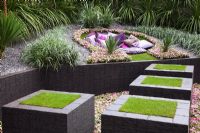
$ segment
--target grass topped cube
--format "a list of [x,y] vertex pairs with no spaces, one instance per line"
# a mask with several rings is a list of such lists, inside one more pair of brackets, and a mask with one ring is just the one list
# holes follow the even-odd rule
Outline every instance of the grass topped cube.
[[182,65],[168,64],[159,64],[155,65],[154,69],[161,70],[171,70],[184,71],[186,70],[186,65]]
[[155,85],[164,86],[177,87],[181,87],[182,83],[182,79],[180,78],[173,78],[169,77],[171,78],[165,77],[150,76],[147,76],[142,82],[142,84],[149,85]]
[[52,108],[57,108],[61,109],[65,107],[70,104],[82,96],[78,95],[80,94],[68,94],[52,92],[41,92],[41,93],[32,97],[21,102],[20,103],[20,104],[36,106]]
[[102,133],[188,133],[189,121],[189,115],[190,101],[186,100],[182,100],[163,98],[150,97],[146,96],[126,95],[122,95],[111,105],[104,111],[101,117],[102,123]]
[[193,78],[194,68],[195,67],[191,65],[187,65],[171,64],[152,64],[150,65],[145,69],[144,74],[146,75],[163,76],[174,77],[189,78]]
[[193,79],[191,78],[172,77],[164,76],[159,76],[145,75],[141,75],[133,81],[129,86],[129,94],[132,95],[139,95],[146,96],[161,97],[166,98],[177,99],[190,100],[191,98],[191,91],[193,83]]
[[159,116],[171,118],[174,118],[176,111],[177,106],[177,102],[170,101],[158,100],[154,100],[138,98],[130,98],[126,101],[125,105],[124,103],[120,109],[120,112],[124,112],[131,113],[147,115],[155,116]]
[[5,133],[93,133],[94,129],[94,119],[95,121],[94,112],[95,114],[94,105],[94,95],[90,94],[81,93],[67,92],[41,90],[31,94],[14,101],[3,106],[2,111],[2,122],[4,126],[3,129]]

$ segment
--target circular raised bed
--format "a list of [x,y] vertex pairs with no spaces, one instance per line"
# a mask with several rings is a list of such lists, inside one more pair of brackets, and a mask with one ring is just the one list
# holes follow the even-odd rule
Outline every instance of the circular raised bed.
[[77,43],[86,48],[90,50],[91,54],[88,59],[88,63],[99,63],[116,62],[131,61],[129,57],[125,52],[118,49],[112,54],[107,54],[107,50],[106,49],[101,47],[95,46],[85,39],[85,38],[89,33],[94,32],[106,33],[107,32],[118,33],[116,34],[124,33],[127,35],[132,35],[139,38],[142,38],[150,42],[155,45],[153,47],[147,50],[147,53],[159,59],[165,59],[184,58],[189,57],[189,54],[180,50],[178,50],[174,48],[171,48],[167,51],[169,52],[162,52],[162,42],[158,39],[151,36],[147,35],[143,33],[125,30],[119,29],[110,29],[100,28],[97,28],[93,29],[82,29],[75,31],[74,35],[74,39]]

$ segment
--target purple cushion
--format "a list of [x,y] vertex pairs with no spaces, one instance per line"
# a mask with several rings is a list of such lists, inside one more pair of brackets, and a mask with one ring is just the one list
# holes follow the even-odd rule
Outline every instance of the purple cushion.
[[116,37],[118,35],[113,33],[111,33],[113,32],[108,32],[108,36]]
[[120,33],[120,34],[115,37],[115,38],[118,42],[118,44],[121,44],[126,38],[125,34],[124,33]]
[[146,52],[146,50],[141,48],[133,47],[129,48],[119,48],[124,51],[128,54],[135,54],[142,53]]
[[133,39],[125,39],[124,42],[125,44],[131,47],[134,45],[131,45],[139,40]]
[[105,40],[97,39],[96,40],[97,44],[98,42],[98,46],[105,48],[106,46],[106,41]]
[[86,39],[87,41],[94,45],[97,45],[96,38],[96,36],[94,35],[90,35],[92,36],[86,37]]
[[128,46],[124,43],[123,43],[118,47],[123,48],[128,48]]
[[86,36],[89,37],[97,34],[95,32],[91,32]]
[[140,48],[146,49],[150,48],[154,46],[153,44],[145,40],[141,40],[135,43],[133,43],[133,46]]
[[108,39],[108,35],[101,33],[97,33],[97,38],[103,40],[107,40]]
[[127,38],[129,39],[133,39],[139,41],[139,39],[133,35],[131,35]]

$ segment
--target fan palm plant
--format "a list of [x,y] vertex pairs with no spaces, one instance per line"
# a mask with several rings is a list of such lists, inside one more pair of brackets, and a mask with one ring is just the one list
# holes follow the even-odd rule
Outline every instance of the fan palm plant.
[[23,38],[24,32],[24,27],[20,20],[16,18],[17,17],[13,14],[9,14],[6,16],[4,16],[1,12],[0,17],[0,32],[1,30],[0,35],[0,59],[1,57],[3,52],[6,46],[7,45],[11,42],[21,38],[22,36]]

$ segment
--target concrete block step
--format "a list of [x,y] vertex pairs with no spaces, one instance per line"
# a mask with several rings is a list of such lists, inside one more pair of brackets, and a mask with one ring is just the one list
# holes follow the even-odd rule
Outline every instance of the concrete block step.
[[[173,77],[159,76],[145,75],[141,75],[129,85],[129,91],[130,95],[135,95],[148,96],[159,97],[175,99],[188,100],[190,100],[191,96],[191,91],[193,83],[193,79],[191,78],[187,78]],[[177,78],[182,80],[181,83],[181,87],[166,86],[160,85],[148,84],[144,84],[143,81],[148,77],[152,77],[160,79],[165,78],[170,79]]]
[[[163,76],[178,77],[193,78],[194,66],[190,65],[182,65],[181,66],[185,66],[185,69],[183,70],[176,70],[174,67],[180,66],[181,65],[170,64],[151,64],[150,66],[145,69],[144,74],[145,75],[152,75]],[[165,67],[166,66],[169,68],[167,69],[158,69],[158,65]],[[172,69],[174,68],[174,70]]]

